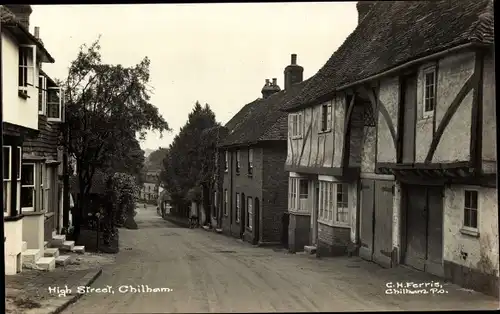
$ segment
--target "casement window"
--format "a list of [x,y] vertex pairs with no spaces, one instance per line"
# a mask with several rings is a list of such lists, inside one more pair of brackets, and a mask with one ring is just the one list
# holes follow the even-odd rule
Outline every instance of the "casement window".
[[428,117],[433,115],[436,104],[436,71],[435,67],[431,67],[423,70],[424,85],[423,100],[424,98],[423,109],[423,118]]
[[227,216],[228,216],[228,192],[226,188],[224,191],[224,203],[223,207],[224,215]]
[[253,172],[253,149],[250,148],[248,151],[248,174],[252,174]]
[[253,199],[250,197],[248,197],[247,202],[247,214],[246,218],[247,226],[245,226],[251,230],[253,225]]
[[58,87],[51,87],[47,89],[47,105],[46,103],[47,119],[48,121],[57,122],[63,122],[63,106],[64,94],[62,88]]
[[300,111],[300,113],[296,113],[292,114],[289,115],[290,123],[290,134],[292,138],[301,138],[303,134],[303,127],[304,129],[303,122],[303,115]]
[[321,118],[319,126],[320,126],[320,132],[326,132],[331,131],[332,127],[332,103],[330,103],[332,102],[326,103],[321,106]]
[[239,173],[240,171],[241,164],[240,159],[240,150],[237,150],[236,153],[236,173]]
[[348,193],[348,188],[347,184],[330,182],[328,181],[319,181],[319,185],[318,216],[319,214],[318,221],[329,224],[334,224],[349,225],[349,220]]
[[38,108],[39,114],[45,115],[46,113],[47,99],[47,79],[45,76],[41,75],[39,76],[38,91]]
[[308,194],[309,185],[307,179],[295,178],[289,178],[289,209],[292,211],[308,211]]
[[37,74],[35,70],[36,63],[36,45],[20,45],[19,50],[18,79],[19,91],[20,91],[27,95],[28,89],[29,86],[34,87],[37,79]]
[[22,165],[21,182],[21,207],[23,211],[35,211],[35,204],[36,200],[35,196],[36,192],[35,193],[36,185],[36,173],[35,168],[36,168],[34,163],[25,163]]
[[3,152],[2,150],[3,158],[3,204],[5,216],[9,216],[9,205],[11,201],[11,177],[12,171],[11,166],[12,150],[11,152],[12,146],[3,146]]
[[229,153],[226,149],[225,154],[225,172],[227,172],[229,168]]
[[478,230],[478,191],[472,190],[465,190],[464,211],[464,227],[469,229]]
[[240,221],[241,216],[240,218],[241,213],[240,210],[241,207],[240,203],[241,199],[240,201],[240,194],[238,193],[236,193],[236,222],[239,223]]

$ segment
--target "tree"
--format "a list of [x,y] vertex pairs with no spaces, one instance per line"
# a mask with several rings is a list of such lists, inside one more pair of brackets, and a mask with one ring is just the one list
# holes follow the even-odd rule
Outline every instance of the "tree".
[[76,210],[74,219],[75,229],[74,239],[78,239],[81,214],[81,209],[86,207],[86,200],[92,184],[92,179],[96,170],[100,168],[108,168],[120,154],[123,144],[138,135],[142,140],[149,129],[161,132],[169,130],[168,124],[160,114],[155,106],[150,103],[149,70],[150,62],[147,57],[136,65],[129,67],[101,63],[99,39],[89,46],[83,45],[75,60],[70,65],[68,75],[64,85],[64,94],[66,105],[65,115],[66,121],[64,144],[68,153],[76,159],[78,179],[80,190],[79,198],[80,210]]
[[172,197],[172,202],[178,207],[187,207],[188,195],[189,190],[202,184],[205,176],[203,170],[205,166],[206,152],[202,135],[203,131],[218,125],[216,121],[214,113],[207,104],[203,107],[197,101],[192,111],[188,116],[188,120],[175,137],[166,154],[163,164],[164,168],[161,174],[161,180]]
[[119,173],[125,173],[134,177],[138,185],[142,185],[142,174],[144,166],[145,157],[144,156],[144,151],[140,148],[140,144],[136,137],[131,135],[128,139],[125,138],[116,144],[116,149],[113,154],[113,158],[108,160],[107,164],[104,166],[106,172],[110,174]]
[[160,147],[156,150],[152,152],[151,153],[148,157],[146,162],[146,166],[148,169],[152,169],[156,170],[158,169],[162,169],[163,163],[163,161],[166,156],[168,150],[169,149]]

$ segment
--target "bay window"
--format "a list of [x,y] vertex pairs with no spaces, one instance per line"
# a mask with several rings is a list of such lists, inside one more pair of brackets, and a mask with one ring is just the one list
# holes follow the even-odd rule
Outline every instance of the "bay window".
[[318,221],[328,224],[332,224],[349,225],[348,189],[348,185],[344,183],[338,183],[326,181],[319,181]]
[[289,180],[289,198],[288,202],[290,211],[308,211],[308,201],[309,187],[308,180],[303,178],[294,178],[292,176]]

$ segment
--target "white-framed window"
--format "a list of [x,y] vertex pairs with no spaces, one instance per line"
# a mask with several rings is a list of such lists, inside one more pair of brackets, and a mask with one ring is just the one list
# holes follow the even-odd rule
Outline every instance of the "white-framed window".
[[332,104],[333,103],[329,102],[324,104],[321,107],[321,118],[319,126],[320,128],[319,132],[326,132],[331,131],[332,127]]
[[319,215],[318,220],[323,223],[332,224],[349,225],[348,185],[344,183],[338,183],[327,181],[319,181],[319,188],[318,213]]
[[463,224],[465,228],[470,229],[476,231],[478,230],[478,191],[476,190],[464,190],[464,220]]
[[239,173],[240,171],[241,164],[240,160],[241,161],[240,157],[241,153],[240,155],[240,150],[237,150],[236,153],[236,173]]
[[34,163],[22,163],[21,188],[21,205],[22,211],[34,211],[35,209],[36,198],[35,197],[36,191],[35,193],[36,185],[36,168]]
[[298,178],[291,177],[289,180],[289,209],[292,211],[308,211],[308,204],[307,204],[309,197],[309,187],[308,180],[303,178]]
[[225,154],[225,172],[227,172],[229,168],[229,153],[226,149]]
[[61,87],[48,87],[47,90],[47,102],[46,107],[47,105],[46,112],[48,121],[57,122],[63,122],[63,103],[64,95],[63,91]]
[[247,229],[248,227],[251,231],[253,224],[253,201],[252,197],[248,197],[247,202],[247,220],[246,218],[247,225]]
[[5,216],[8,216],[10,213],[11,192],[11,175],[12,171],[11,166],[11,161],[12,155],[11,146],[3,146],[3,152],[2,150],[3,158],[3,204]]
[[423,70],[423,79],[424,83],[423,100],[423,117],[425,118],[433,115],[436,104],[436,89],[437,91],[436,84],[437,80],[436,79],[436,68],[433,66],[427,68]]
[[253,150],[251,147],[248,151],[248,173],[251,174],[253,173]]
[[39,92],[38,93],[38,108],[39,114],[45,115],[46,114],[47,96],[47,79],[45,76],[41,75],[39,77],[38,88]]
[[303,134],[303,127],[304,129],[303,120],[303,116],[302,112],[298,113],[294,113],[289,115],[291,132],[291,137],[294,138],[301,138]]
[[228,192],[226,188],[224,191],[224,203],[223,207],[224,215],[227,216],[228,216]]
[[36,60],[36,45],[20,45],[19,48],[18,76],[18,85],[19,90],[27,94],[29,85],[30,86],[34,87],[37,78],[37,74],[35,70]]
[[46,172],[45,165],[44,163],[40,163],[38,167],[38,177],[39,181],[38,182],[40,187],[38,191],[39,197],[39,207],[37,207],[37,210],[43,211],[48,208],[46,208],[46,201],[47,197],[45,193],[46,193],[46,188],[48,185],[44,182],[46,179]]
[[237,223],[240,222],[240,218],[241,213],[240,210],[241,206],[240,201],[240,195],[237,191],[236,194],[236,221]]

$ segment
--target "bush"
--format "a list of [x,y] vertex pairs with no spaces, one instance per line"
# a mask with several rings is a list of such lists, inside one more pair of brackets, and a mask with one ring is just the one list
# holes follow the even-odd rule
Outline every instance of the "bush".
[[127,219],[133,219],[135,215],[135,210],[137,203],[137,196],[139,192],[139,188],[137,184],[134,176],[124,173],[116,173],[111,177],[112,183],[112,192],[113,204],[115,215],[114,220],[117,225],[124,225]]

